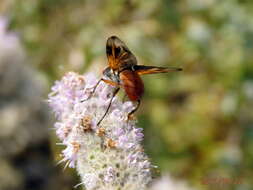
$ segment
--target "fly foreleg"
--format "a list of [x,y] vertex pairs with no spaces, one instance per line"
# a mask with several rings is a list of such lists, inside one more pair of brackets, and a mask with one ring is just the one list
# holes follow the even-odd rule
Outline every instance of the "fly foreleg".
[[81,102],[83,102],[89,100],[95,92],[95,91],[97,87],[100,83],[102,81],[103,81],[102,77],[96,84],[93,88],[92,92],[90,93],[86,99],[81,100]]

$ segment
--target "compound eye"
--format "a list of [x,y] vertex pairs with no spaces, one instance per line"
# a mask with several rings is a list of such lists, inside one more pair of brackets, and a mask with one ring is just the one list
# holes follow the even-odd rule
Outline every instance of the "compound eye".
[[121,52],[121,48],[119,47],[115,47],[115,57],[118,57],[119,56]]

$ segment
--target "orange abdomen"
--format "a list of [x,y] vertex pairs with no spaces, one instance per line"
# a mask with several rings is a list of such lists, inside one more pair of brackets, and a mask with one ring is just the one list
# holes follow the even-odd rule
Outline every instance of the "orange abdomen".
[[129,70],[125,70],[120,73],[120,78],[122,82],[122,86],[123,86],[126,93],[128,97],[131,101],[135,101],[140,100],[144,92],[144,85],[142,80],[138,74],[134,71]]

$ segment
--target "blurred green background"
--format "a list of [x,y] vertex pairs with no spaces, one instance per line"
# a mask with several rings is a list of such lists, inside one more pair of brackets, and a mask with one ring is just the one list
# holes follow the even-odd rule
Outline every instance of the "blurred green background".
[[[0,7],[0,75],[0,120],[1,129],[0,142],[0,189],[27,189],[71,189],[78,181],[75,171],[70,169],[62,172],[62,166],[55,166],[61,147],[55,147],[56,138],[54,132],[49,130],[53,125],[53,116],[43,102],[46,98],[54,81],[60,79],[68,70],[80,73],[91,71],[100,75],[107,64],[105,49],[106,38],[114,34],[122,39],[136,56],[139,64],[162,66],[174,66],[183,68],[184,72],[147,76],[143,77],[146,90],[141,107],[137,113],[140,127],[144,127],[145,139],[144,146],[153,164],[158,166],[158,171],[154,171],[156,177],[163,173],[168,173],[177,179],[185,181],[196,189],[207,190],[212,189],[253,190],[253,43],[253,0],[181,0],[177,1],[167,0],[27,0],[0,0]],[[203,180],[215,179],[228,178],[231,182],[203,184]],[[1,34],[3,20],[5,20],[5,35]],[[34,139],[39,132],[39,140]],[[241,180],[237,185],[235,180]]]

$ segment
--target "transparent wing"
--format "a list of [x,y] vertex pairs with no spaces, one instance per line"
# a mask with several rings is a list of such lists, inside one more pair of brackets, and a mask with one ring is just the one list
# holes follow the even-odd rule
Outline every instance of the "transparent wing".
[[178,71],[182,71],[182,68],[170,67],[161,67],[151,66],[139,65],[136,65],[132,66],[132,69],[138,73],[139,75],[150,74],[164,73]]

